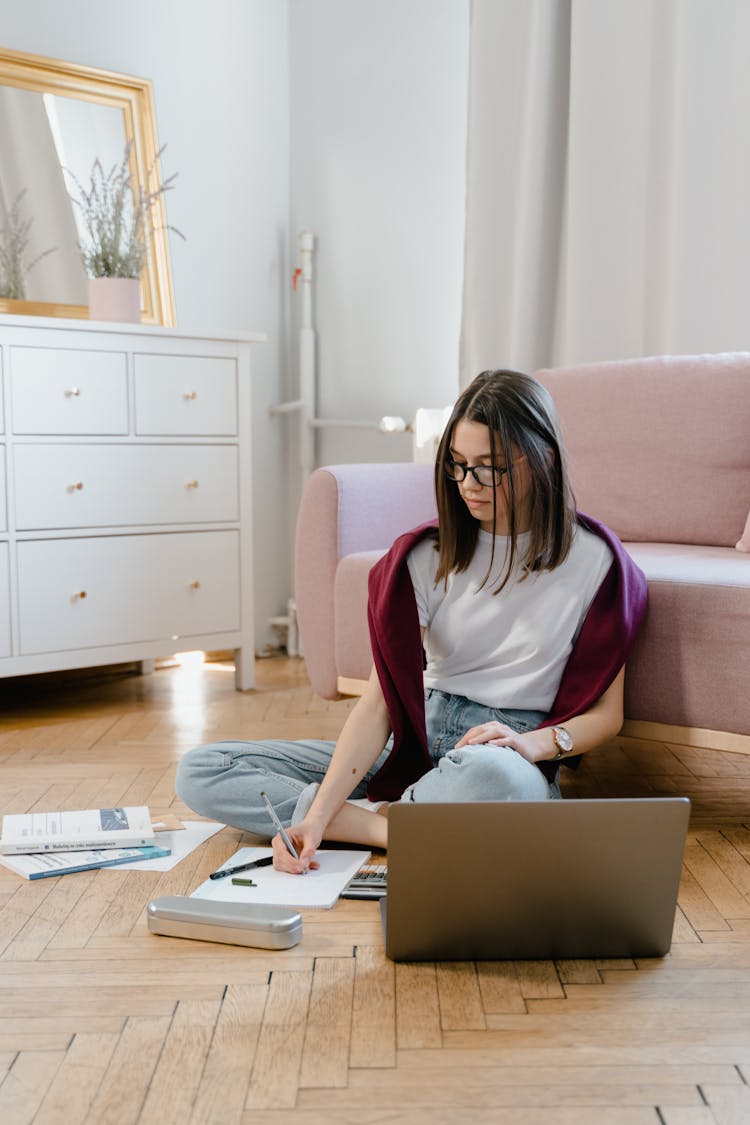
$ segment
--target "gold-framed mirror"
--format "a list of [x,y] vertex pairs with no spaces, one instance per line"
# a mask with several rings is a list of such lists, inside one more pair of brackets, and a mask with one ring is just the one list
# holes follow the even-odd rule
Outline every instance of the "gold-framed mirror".
[[[127,144],[131,143],[130,164],[134,182],[152,191],[159,187],[158,149],[152,85],[148,80],[20,52],[0,47],[0,225],[21,192],[25,218],[32,220],[28,231],[30,259],[54,246],[54,250],[28,271],[26,300],[0,299],[0,313],[77,318],[88,318],[86,273],[79,254],[75,210],[69,196],[65,177],[72,172],[82,183],[87,184],[94,160],[99,157],[105,170],[121,162]],[[153,206],[149,258],[141,276],[141,322],[174,326],[175,316],[165,209],[161,195]]]

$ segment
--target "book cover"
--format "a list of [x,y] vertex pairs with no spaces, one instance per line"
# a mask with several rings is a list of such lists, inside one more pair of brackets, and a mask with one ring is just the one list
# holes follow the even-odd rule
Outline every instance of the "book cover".
[[171,855],[170,849],[156,846],[144,846],[115,849],[81,850],[68,852],[54,851],[41,853],[10,856],[0,856],[0,864],[29,880],[60,875],[142,860],[160,858]]
[[148,808],[140,806],[52,812],[36,812],[24,814],[8,814],[3,817],[2,836],[0,840],[0,853],[7,855],[46,852],[132,847],[154,844],[155,835]]

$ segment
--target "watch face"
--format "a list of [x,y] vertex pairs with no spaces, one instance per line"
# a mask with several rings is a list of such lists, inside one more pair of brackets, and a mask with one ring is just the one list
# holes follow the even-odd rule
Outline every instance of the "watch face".
[[554,727],[555,741],[560,750],[567,752],[571,751],[573,748],[573,739],[567,730],[562,727]]

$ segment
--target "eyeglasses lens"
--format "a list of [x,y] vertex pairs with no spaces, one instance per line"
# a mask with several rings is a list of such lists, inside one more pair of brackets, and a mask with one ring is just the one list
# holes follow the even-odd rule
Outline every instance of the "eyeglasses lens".
[[453,461],[446,461],[445,466],[446,475],[455,482],[461,482],[466,478],[467,473],[471,473],[478,484],[485,487],[499,484],[506,470],[500,467],[488,466],[469,466]]

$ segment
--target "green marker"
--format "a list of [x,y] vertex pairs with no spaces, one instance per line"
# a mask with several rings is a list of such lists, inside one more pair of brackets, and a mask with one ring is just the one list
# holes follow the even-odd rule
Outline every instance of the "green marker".
[[258,885],[254,881],[250,879],[237,877],[233,877],[231,881],[233,885],[236,885],[254,887]]

